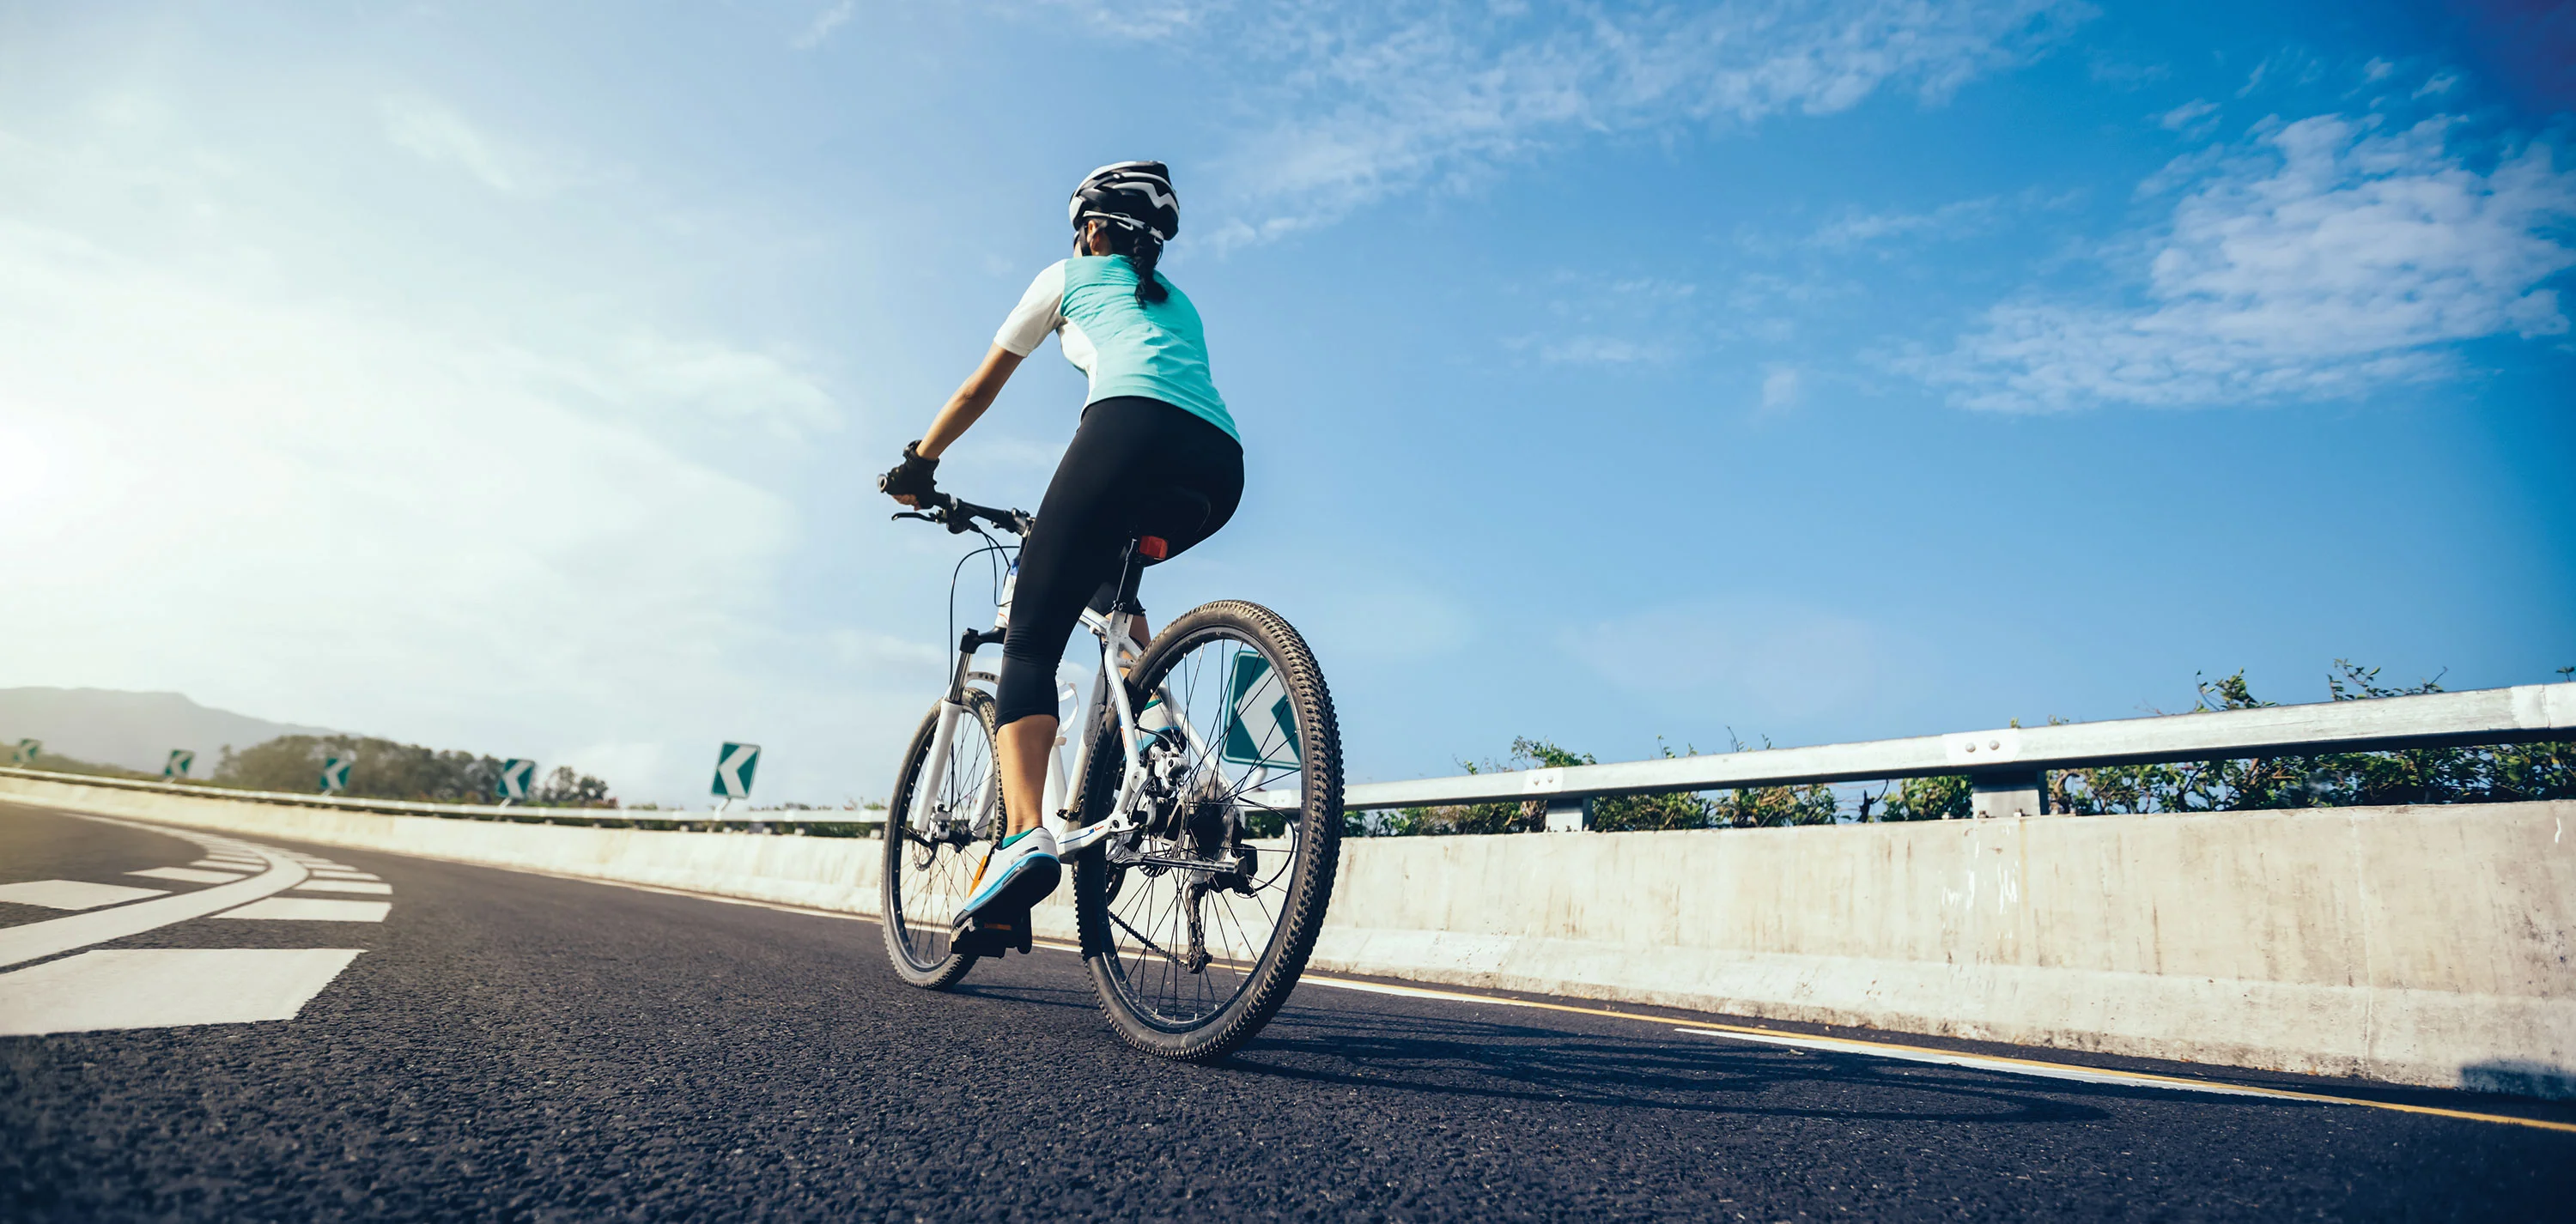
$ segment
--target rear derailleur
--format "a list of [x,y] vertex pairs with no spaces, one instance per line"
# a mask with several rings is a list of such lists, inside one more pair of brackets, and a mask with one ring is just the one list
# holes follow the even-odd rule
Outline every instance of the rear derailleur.
[[1241,811],[1214,768],[1193,779],[1188,768],[1188,754],[1175,733],[1163,732],[1147,748],[1142,800],[1134,826],[1110,839],[1103,847],[1107,865],[1114,871],[1137,870],[1150,878],[1180,870],[1188,939],[1187,951],[1171,958],[1192,974],[1200,973],[1213,959],[1206,946],[1203,900],[1212,891],[1226,890],[1253,897],[1258,869],[1258,850],[1244,841]]

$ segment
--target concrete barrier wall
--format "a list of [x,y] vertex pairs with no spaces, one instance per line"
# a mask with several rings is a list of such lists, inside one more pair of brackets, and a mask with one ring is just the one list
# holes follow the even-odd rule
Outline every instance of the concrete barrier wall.
[[[2241,1066],[2560,1097],[2576,1096],[2576,840],[2576,802],[2141,817],[2076,817],[1772,830],[1375,839],[1347,844],[1318,969]],[[874,915],[881,841],[556,827],[269,807],[241,801],[0,778],[0,796],[43,806]],[[1041,908],[1040,930],[1069,938],[1072,918],[1060,900]]]

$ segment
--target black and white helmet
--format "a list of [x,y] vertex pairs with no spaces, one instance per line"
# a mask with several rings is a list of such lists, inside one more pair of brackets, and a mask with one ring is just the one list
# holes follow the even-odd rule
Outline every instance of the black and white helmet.
[[1168,167],[1159,161],[1129,161],[1104,166],[1091,172],[1076,189],[1069,204],[1069,220],[1078,229],[1089,219],[1104,219],[1123,228],[1144,230],[1160,241],[1168,241],[1177,234],[1179,219],[1176,194],[1172,189]]

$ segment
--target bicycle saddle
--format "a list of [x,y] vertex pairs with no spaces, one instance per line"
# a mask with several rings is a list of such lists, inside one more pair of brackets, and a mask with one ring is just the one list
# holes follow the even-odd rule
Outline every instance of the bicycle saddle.
[[1139,537],[1160,537],[1166,540],[1196,541],[1214,508],[1206,497],[1194,491],[1175,486],[1148,491],[1137,499],[1131,518],[1131,535]]

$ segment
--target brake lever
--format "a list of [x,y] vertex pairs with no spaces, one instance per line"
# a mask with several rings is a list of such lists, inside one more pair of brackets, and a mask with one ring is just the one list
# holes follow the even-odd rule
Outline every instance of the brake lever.
[[929,514],[913,511],[904,511],[892,514],[890,520],[913,519],[937,523],[941,520]]

